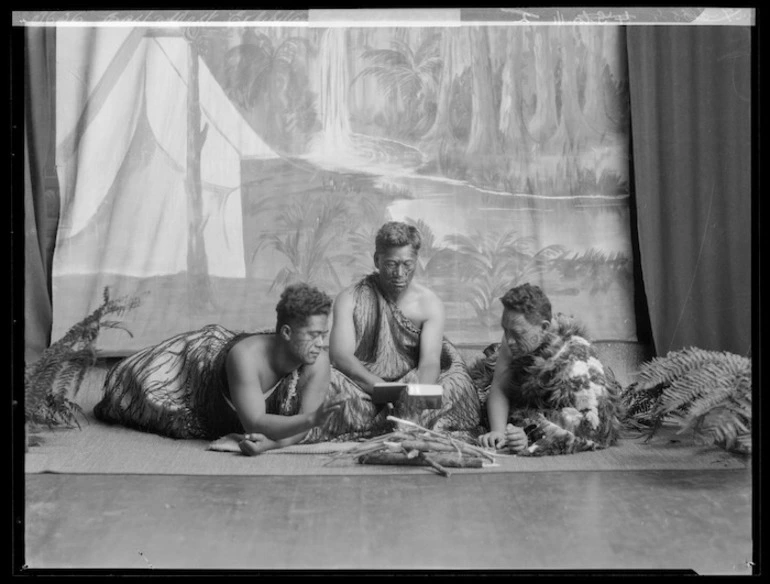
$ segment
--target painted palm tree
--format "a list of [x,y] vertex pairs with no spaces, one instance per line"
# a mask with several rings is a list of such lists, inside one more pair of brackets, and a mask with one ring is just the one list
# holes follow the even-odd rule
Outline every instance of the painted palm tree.
[[351,81],[351,85],[361,78],[370,76],[375,78],[383,87],[387,95],[396,100],[400,97],[405,113],[397,127],[403,132],[419,136],[425,133],[431,127],[435,113],[436,94],[442,62],[439,52],[440,35],[434,34],[425,39],[415,52],[405,41],[397,39],[391,41],[392,48],[386,49],[367,48],[361,56],[371,64],[360,71]]
[[463,263],[463,270],[459,277],[466,287],[466,301],[472,306],[478,317],[489,324],[499,317],[499,306],[495,303],[509,288],[536,278],[548,269],[552,261],[560,257],[567,250],[561,245],[550,245],[537,250],[534,237],[520,237],[514,230],[504,233],[492,233],[478,234],[474,237],[458,234],[447,236],[446,240],[453,247]]
[[452,250],[444,246],[438,245],[438,240],[430,225],[421,219],[416,220],[406,217],[405,222],[417,228],[421,235],[422,241],[418,259],[418,265],[416,275],[427,280],[448,276],[453,276],[456,272],[456,257]]
[[338,235],[344,228],[347,221],[346,209],[343,200],[332,201],[324,199],[309,204],[296,202],[282,211],[277,218],[278,225],[283,228],[281,233],[262,234],[252,257],[252,262],[262,247],[266,245],[282,254],[289,261],[277,274],[269,290],[280,288],[295,282],[305,282],[338,290],[342,287],[335,264],[348,256],[337,252],[339,239]]
[[287,148],[292,138],[311,129],[316,119],[314,95],[308,90],[306,66],[312,47],[307,39],[299,37],[286,38],[276,45],[266,34],[247,28],[242,37],[242,43],[229,50],[224,56],[224,87],[227,94],[242,110],[247,120],[275,147]]
[[351,252],[347,260],[347,267],[352,270],[352,277],[356,280],[370,273],[374,270],[373,256],[375,237],[380,224],[369,223],[359,227],[348,235],[347,239]]
[[583,287],[588,288],[590,294],[594,295],[600,292],[606,292],[612,284],[616,284],[625,289],[631,289],[633,285],[633,272],[631,258],[622,251],[608,252],[594,248],[590,248],[581,253],[565,254],[556,261],[554,266],[559,272],[565,282],[579,282]]
[[389,199],[376,193],[365,193],[357,201],[356,206],[360,216],[356,223],[358,227],[348,235],[347,239],[351,252],[347,259],[347,267],[353,271],[353,277],[356,279],[372,272],[374,268],[373,257],[376,236],[377,232],[383,224],[391,219],[388,209]]

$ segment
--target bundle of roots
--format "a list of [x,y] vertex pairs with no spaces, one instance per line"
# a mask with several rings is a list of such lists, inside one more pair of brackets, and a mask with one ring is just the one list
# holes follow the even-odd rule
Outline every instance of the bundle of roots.
[[449,468],[481,468],[485,463],[495,463],[495,455],[479,447],[453,437],[445,433],[427,429],[410,421],[388,416],[389,420],[397,423],[398,430],[368,440],[345,451],[333,455],[329,462],[341,459],[354,459],[361,464],[427,466],[446,477],[451,475]]

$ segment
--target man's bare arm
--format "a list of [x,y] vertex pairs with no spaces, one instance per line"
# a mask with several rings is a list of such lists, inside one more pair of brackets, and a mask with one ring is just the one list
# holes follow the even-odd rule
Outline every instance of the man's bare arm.
[[[314,364],[304,366],[298,384],[298,389],[300,393],[300,414],[311,414],[316,413],[317,425],[321,424],[330,415],[340,408],[341,404],[324,404],[330,381],[330,365],[327,351],[322,351]],[[298,443],[307,435],[309,429],[288,437],[274,440],[269,438],[253,440],[249,440],[250,434],[246,434],[245,439],[252,444],[242,444],[241,449],[245,454],[254,455],[270,450],[284,447]]]
[[417,372],[418,382],[425,384],[436,384],[440,373],[440,358],[442,347],[445,319],[443,303],[434,293],[428,292],[422,302],[424,312],[427,317],[422,326],[420,336],[420,351]]
[[[324,408],[324,403],[329,389],[330,379],[330,364],[328,351],[322,351],[314,364],[303,367],[298,384],[298,389],[300,393],[300,414],[312,414],[316,412],[320,414],[317,418],[323,417],[324,421],[318,418],[316,426],[325,421],[327,408],[332,408],[336,411],[339,407],[329,403]],[[302,440],[308,432],[306,431],[278,441],[278,447],[294,444]]]
[[512,356],[506,342],[503,340],[498,351],[498,354],[487,403],[487,411],[490,424],[490,430],[493,432],[505,432],[509,414],[510,402],[507,391],[508,392],[511,380],[511,366]]
[[313,365],[307,365],[302,368],[301,374],[298,383],[298,388],[300,392],[300,413],[309,413],[318,409],[324,401],[328,393],[330,381],[330,364],[329,355],[327,350],[322,350]]
[[353,318],[354,300],[352,290],[346,289],[339,294],[335,301],[333,311],[333,323],[330,338],[330,356],[331,362],[336,368],[354,381],[366,393],[371,394],[374,384],[384,382],[381,378],[371,373],[355,356],[356,343],[355,338],[355,330]]
[[227,356],[226,367],[230,396],[245,433],[260,433],[272,440],[280,440],[308,431],[317,424],[316,413],[312,411],[305,411],[293,416],[276,415],[266,413],[265,400],[259,380],[258,373],[254,365],[252,356],[245,345],[236,345]]

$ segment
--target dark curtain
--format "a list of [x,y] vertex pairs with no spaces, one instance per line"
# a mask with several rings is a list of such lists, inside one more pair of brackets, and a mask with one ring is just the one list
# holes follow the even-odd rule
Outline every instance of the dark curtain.
[[633,160],[641,268],[649,310],[655,350],[658,355],[689,346],[751,354],[751,161],[751,29],[747,27],[713,26],[631,26],[627,31]]
[[34,361],[50,343],[52,316],[51,268],[58,213],[58,189],[55,171],[55,98],[55,29],[51,27],[29,27],[24,30],[24,240],[25,257],[24,286],[24,317],[25,359],[27,363]]

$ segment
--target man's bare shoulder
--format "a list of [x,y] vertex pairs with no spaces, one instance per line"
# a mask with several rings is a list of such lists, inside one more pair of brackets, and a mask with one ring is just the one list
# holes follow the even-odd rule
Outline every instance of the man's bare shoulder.
[[443,303],[439,296],[431,289],[422,283],[412,281],[412,291],[417,299],[418,299],[423,306],[436,305],[442,305]]
[[344,296],[348,296],[346,297],[352,296],[357,285],[358,284],[354,283],[349,285],[344,288],[338,293],[337,298]]
[[246,337],[234,344],[230,349],[227,356],[227,361],[232,365],[239,367],[247,365],[252,366],[255,361],[260,361],[262,357],[267,351],[269,343],[273,335],[260,334]]
[[345,305],[349,305],[354,298],[355,284],[352,284],[343,289],[339,292],[335,298],[334,302],[335,306]]
[[444,308],[443,302],[440,298],[434,291],[423,284],[412,281],[413,304],[419,307],[420,312],[424,318],[434,318],[439,317],[443,314]]

